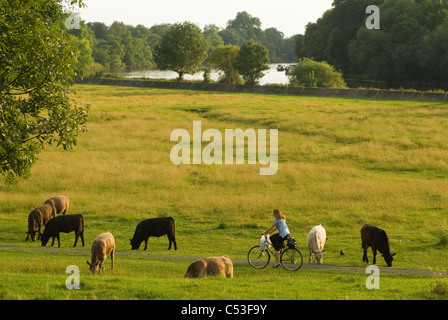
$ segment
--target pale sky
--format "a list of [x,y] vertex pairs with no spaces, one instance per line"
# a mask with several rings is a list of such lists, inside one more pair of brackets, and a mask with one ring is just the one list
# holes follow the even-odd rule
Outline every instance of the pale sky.
[[206,24],[214,24],[221,28],[225,28],[228,20],[235,19],[237,12],[246,11],[252,16],[260,18],[262,25],[262,30],[273,27],[284,33],[286,38],[296,34],[303,34],[307,23],[316,21],[327,10],[332,8],[333,0],[224,0],[218,1],[212,0],[107,0],[83,0],[88,7],[80,10],[82,19],[88,22],[98,21],[110,26],[114,21],[118,21],[135,26],[139,24],[150,27],[156,24],[183,22],[187,21],[197,24],[202,30]]

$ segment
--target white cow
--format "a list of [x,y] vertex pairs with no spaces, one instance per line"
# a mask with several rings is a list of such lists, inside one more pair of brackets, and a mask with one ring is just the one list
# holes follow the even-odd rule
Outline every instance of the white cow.
[[325,252],[324,247],[326,240],[326,232],[324,228],[320,225],[316,226],[314,226],[310,231],[308,235],[307,245],[309,250],[309,263],[311,263],[311,256],[314,252],[314,261],[318,263],[318,264],[322,264],[323,256],[323,252]]

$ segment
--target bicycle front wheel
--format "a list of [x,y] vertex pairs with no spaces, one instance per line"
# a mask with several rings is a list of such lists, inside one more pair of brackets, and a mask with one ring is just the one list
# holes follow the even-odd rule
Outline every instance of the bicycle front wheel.
[[249,250],[248,255],[248,261],[251,266],[257,269],[262,269],[266,267],[269,264],[270,260],[270,254],[268,250],[260,250],[260,246],[254,246]]
[[289,271],[295,271],[299,270],[302,266],[303,262],[303,256],[301,252],[298,248],[287,248],[282,252],[281,257],[281,263],[284,268]]

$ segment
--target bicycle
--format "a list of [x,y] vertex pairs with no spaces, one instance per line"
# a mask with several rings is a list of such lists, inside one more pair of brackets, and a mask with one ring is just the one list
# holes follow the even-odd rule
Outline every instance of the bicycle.
[[[296,244],[288,245],[288,238],[283,244],[282,248],[280,251],[280,263],[286,270],[291,271],[295,271],[299,270],[302,266],[303,262],[303,257],[302,253],[299,249]],[[264,250],[261,249],[259,245],[253,247],[249,250],[247,258],[250,265],[256,269],[264,269],[269,263],[272,254],[275,258],[275,252],[271,250],[272,245],[265,234],[264,236],[267,244]]]

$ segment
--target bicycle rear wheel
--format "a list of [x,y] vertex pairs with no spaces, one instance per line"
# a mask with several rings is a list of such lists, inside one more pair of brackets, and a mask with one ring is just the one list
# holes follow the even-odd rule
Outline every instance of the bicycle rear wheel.
[[248,256],[247,256],[249,264],[253,267],[257,269],[262,269],[266,267],[269,264],[270,260],[270,254],[268,250],[260,250],[260,246],[259,245],[251,248],[248,253]]
[[295,271],[299,270],[302,266],[303,262],[303,256],[301,252],[298,248],[287,248],[282,252],[281,257],[281,263],[284,268],[289,271]]

